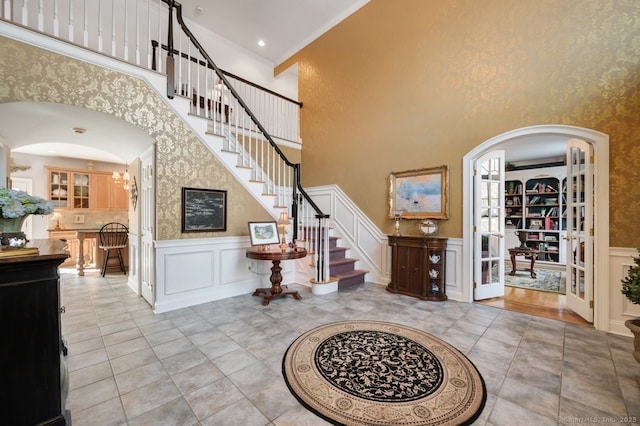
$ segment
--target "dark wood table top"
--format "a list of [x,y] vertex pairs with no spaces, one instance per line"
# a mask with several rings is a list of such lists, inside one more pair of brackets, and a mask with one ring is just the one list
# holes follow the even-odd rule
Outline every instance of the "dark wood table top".
[[280,248],[263,250],[257,247],[253,248],[247,249],[246,256],[248,258],[259,260],[286,260],[303,258],[307,255],[307,251],[303,248],[297,248],[293,249],[289,248],[283,251]]
[[[30,262],[36,260],[59,259],[65,259],[70,256],[67,250],[67,244],[61,240],[51,238],[53,239],[35,239],[28,242],[25,248],[37,248],[39,252],[35,253],[22,254],[20,249],[12,249],[6,246],[0,247],[0,252],[5,256],[0,258],[0,264],[26,262]],[[27,252],[24,249],[22,252]]]
[[515,248],[511,248],[507,250],[510,252],[508,253],[519,253],[523,254],[534,253],[538,253],[538,250],[534,249],[527,249]]

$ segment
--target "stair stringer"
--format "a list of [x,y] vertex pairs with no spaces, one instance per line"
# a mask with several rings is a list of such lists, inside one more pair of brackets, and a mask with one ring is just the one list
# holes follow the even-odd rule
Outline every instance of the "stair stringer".
[[189,99],[177,95],[173,100],[170,101],[176,114],[180,117],[202,143],[225,167],[265,209],[276,220],[283,208],[275,205],[273,196],[266,195],[264,190],[266,183],[252,181],[252,169],[245,167],[238,167],[238,156],[246,154],[242,153],[230,152],[224,149],[225,137],[220,135],[213,134],[209,132],[209,119],[197,116],[190,113],[191,105]]
[[370,220],[336,184],[316,187],[304,188],[307,193],[322,210],[330,215],[332,222],[332,235],[338,237],[351,252],[350,256],[358,259],[358,269],[364,269],[370,271],[366,276],[366,281],[383,285],[387,285],[390,280],[391,261],[387,235],[383,233]]

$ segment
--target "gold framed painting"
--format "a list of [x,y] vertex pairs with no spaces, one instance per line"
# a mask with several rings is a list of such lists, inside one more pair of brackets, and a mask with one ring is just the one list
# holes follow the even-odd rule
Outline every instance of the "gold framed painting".
[[448,219],[448,165],[443,165],[436,167],[390,173],[389,182],[389,203],[390,207],[389,214],[390,218],[400,217],[404,219]]

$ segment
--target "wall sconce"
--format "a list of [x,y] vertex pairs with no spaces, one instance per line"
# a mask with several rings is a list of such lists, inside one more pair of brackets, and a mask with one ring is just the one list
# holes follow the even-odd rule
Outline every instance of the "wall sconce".
[[286,226],[290,224],[290,220],[285,209],[280,214],[279,218],[277,222],[278,229],[280,230],[281,237],[281,241],[280,248],[283,252],[287,250],[286,236],[285,238],[286,232]]
[[59,230],[62,229],[60,225],[60,220],[62,217],[62,213],[60,212],[54,211],[52,216],[51,220],[56,220],[56,224],[54,228],[55,230]]
[[122,181],[123,187],[126,191],[130,189],[129,181],[130,183],[130,176],[128,172],[128,166],[126,166],[126,169],[122,176],[120,174],[118,171],[114,171],[112,175],[113,181],[117,184],[121,182],[119,181]]

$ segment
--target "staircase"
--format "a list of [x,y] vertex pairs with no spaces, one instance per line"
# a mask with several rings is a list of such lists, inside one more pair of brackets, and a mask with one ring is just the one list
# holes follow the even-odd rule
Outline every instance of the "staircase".
[[329,248],[330,252],[329,259],[329,266],[330,276],[338,280],[338,290],[359,284],[365,283],[365,276],[369,271],[366,270],[356,269],[356,264],[358,259],[345,257],[350,248],[338,246],[339,238],[331,236],[329,239]]
[[[218,136],[214,130],[206,131],[204,142],[207,146],[236,176],[254,195],[261,203],[275,218],[286,206],[275,193],[281,192],[267,189],[273,184],[266,175],[262,178],[267,180],[258,180],[251,178],[256,174],[254,168],[259,166],[255,164],[247,165],[241,165],[245,153],[237,153],[234,146],[225,148],[225,138]],[[370,271],[356,268],[359,259],[347,257],[348,247],[339,246],[340,238],[335,236],[329,236],[329,276],[333,279],[338,280],[338,290],[364,283],[366,274]],[[213,119],[197,115],[191,106],[188,111],[178,111],[181,116],[188,115],[188,120],[203,120],[209,129],[216,129],[219,124]],[[313,237],[306,242],[308,250],[313,251],[314,244]],[[304,227],[307,233],[312,227]]]
[[[131,0],[127,5],[132,10],[100,9],[95,30],[91,25],[75,25],[71,13],[71,0],[65,0],[63,4],[47,3],[46,8],[25,1],[21,7],[11,1],[5,1],[5,7],[0,9],[0,18],[38,31],[131,64],[154,71],[154,76],[166,74],[166,93],[173,110],[192,130],[215,156],[276,220],[284,209],[293,220],[293,237],[300,239],[300,231],[313,226],[322,230],[322,237],[303,242],[313,258],[315,281],[321,283],[337,278],[340,289],[363,282],[367,271],[355,269],[359,259],[346,258],[348,248],[338,247],[338,238],[329,238],[329,216],[322,212],[300,185],[300,165],[290,162],[279,148],[279,143],[297,142],[299,134],[298,121],[300,104],[219,69],[182,21],[181,5],[171,0]],[[122,41],[117,35],[119,28],[136,28],[135,34],[126,34]],[[111,37],[106,37],[103,49],[103,35],[99,28],[111,28]],[[154,19],[149,18],[149,10],[153,10]],[[127,43],[129,39],[135,39],[137,43]],[[157,40],[167,40],[166,46]],[[136,13],[142,7],[145,13]],[[174,36],[174,27],[180,33]]]

